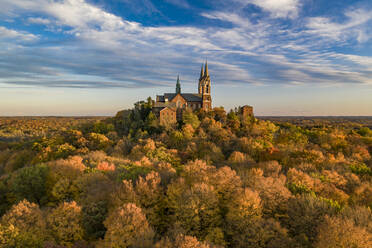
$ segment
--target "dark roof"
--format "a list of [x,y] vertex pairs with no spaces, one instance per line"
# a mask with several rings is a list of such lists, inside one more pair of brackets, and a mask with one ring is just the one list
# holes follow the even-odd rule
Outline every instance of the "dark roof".
[[201,95],[197,94],[187,93],[183,94],[181,94],[185,99],[186,100],[189,102],[201,102],[202,100],[202,99]]
[[164,93],[164,98],[168,98],[168,100],[174,99],[173,98],[177,95],[174,93]]
[[154,105],[154,107],[158,108],[159,106],[159,108],[170,107],[176,107],[176,104],[172,102],[166,102],[168,103],[162,102],[156,102]]
[[[202,100],[202,99],[201,95],[197,94],[189,93],[181,93],[181,95],[186,101],[191,102],[201,102]],[[163,102],[165,101],[165,98],[168,98],[168,101],[170,101],[178,94],[172,93],[165,93],[164,96],[157,96],[158,101]]]

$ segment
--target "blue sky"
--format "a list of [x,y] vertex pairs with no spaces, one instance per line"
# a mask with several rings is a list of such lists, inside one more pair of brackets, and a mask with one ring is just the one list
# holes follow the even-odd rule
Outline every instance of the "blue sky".
[[223,106],[227,109],[246,104],[254,105],[256,115],[372,115],[372,1],[365,0],[165,0],[0,0],[0,115],[113,115],[118,110],[131,107],[135,101],[166,92],[174,92],[177,75],[180,74],[183,92],[196,92],[201,63],[208,59],[212,82],[213,106]]

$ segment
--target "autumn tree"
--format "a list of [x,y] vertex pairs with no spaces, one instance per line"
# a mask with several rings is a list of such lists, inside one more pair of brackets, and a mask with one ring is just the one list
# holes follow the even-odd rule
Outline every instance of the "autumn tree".
[[337,209],[328,202],[310,195],[303,195],[298,197],[290,199],[288,203],[288,227],[291,234],[305,247],[311,247],[311,244],[315,241],[318,234],[318,230],[317,227],[323,222],[325,215],[334,215]]
[[292,196],[290,192],[285,185],[286,183],[286,179],[284,175],[277,177],[264,177],[262,169],[252,169],[246,174],[242,175],[243,183],[254,190],[259,193],[264,209],[263,208],[264,213],[270,216],[282,215],[286,212],[287,208],[287,202]]
[[81,207],[75,202],[63,202],[58,205],[55,209],[51,210],[47,217],[47,227],[57,244],[66,246],[71,247],[74,242],[83,239],[84,230],[81,225],[81,216],[82,218]]
[[154,233],[152,229],[149,225],[146,218],[141,209],[132,203],[128,203],[117,209],[111,213],[109,215],[105,221],[104,224],[107,230],[105,237],[100,247],[139,247],[152,247]]
[[37,247],[41,246],[43,242],[47,239],[46,230],[46,224],[42,212],[37,204],[28,202],[27,200],[24,200],[13,206],[1,219],[0,225],[2,225],[0,232],[0,244],[7,245],[11,245],[8,247],[12,247],[12,242],[15,247]]
[[179,223],[186,233],[201,239],[204,240],[213,229],[218,227],[221,223],[221,216],[219,216],[218,202],[218,198],[214,189],[214,187],[204,183],[197,183],[188,187],[182,179],[168,187],[167,195],[168,197],[169,207],[172,214],[171,219],[174,223]]
[[336,248],[340,247],[367,248],[372,247],[372,234],[365,229],[361,227],[355,226],[352,220],[346,219],[342,219],[337,217],[333,217],[325,216],[324,222],[319,226],[317,240],[314,247],[317,248]]

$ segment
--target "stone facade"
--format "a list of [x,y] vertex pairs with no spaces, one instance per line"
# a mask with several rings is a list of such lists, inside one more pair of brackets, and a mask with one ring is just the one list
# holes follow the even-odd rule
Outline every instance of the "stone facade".
[[253,107],[251,106],[246,105],[242,107],[241,106],[240,111],[242,116],[245,117],[253,117]]
[[[202,109],[206,111],[212,110],[211,86],[211,82],[209,73],[208,68],[208,63],[202,66],[198,86],[198,93],[181,93],[181,86],[180,81],[178,76],[177,80],[176,89],[175,93],[166,93],[162,95],[156,95],[156,101],[153,106],[153,111],[156,116],[160,119],[160,123],[165,123],[169,121],[177,122],[173,120],[166,120],[164,119],[170,112],[168,111],[174,111],[176,116],[176,120],[181,120],[183,111],[187,109],[197,110]],[[162,112],[164,109],[168,109],[163,115]]]
[[173,124],[177,122],[177,113],[175,109],[173,108],[167,107],[163,107],[165,108],[153,108],[154,113],[159,117],[160,123],[161,125],[165,126],[171,124]]

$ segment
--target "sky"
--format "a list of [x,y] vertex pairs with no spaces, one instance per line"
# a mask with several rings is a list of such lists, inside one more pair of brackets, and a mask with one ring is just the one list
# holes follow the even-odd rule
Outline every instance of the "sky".
[[196,92],[201,65],[207,60],[212,82],[212,100],[214,106],[224,106],[226,110],[243,105],[252,105],[256,115],[293,116],[316,116],[327,115],[372,116],[372,0],[150,0],[0,0],[0,116],[40,115],[113,115],[119,110],[132,107],[134,102],[166,92],[174,92],[177,76],[181,78],[182,92]]

